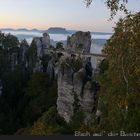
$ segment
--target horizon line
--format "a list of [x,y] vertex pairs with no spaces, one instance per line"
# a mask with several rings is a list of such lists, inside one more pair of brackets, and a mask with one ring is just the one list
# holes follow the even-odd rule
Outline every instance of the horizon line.
[[69,28],[71,29],[63,27],[59,27],[53,26],[54,27],[50,27],[46,29],[44,28],[32,28],[26,27],[28,28],[24,27],[15,28],[13,27],[4,27],[0,28],[0,30],[10,29],[15,30],[23,29],[30,30],[38,30],[42,31],[40,30],[46,31],[51,28],[62,28],[68,30],[78,31],[89,32],[87,31],[92,32],[98,32],[103,33],[101,32],[108,33],[113,33],[113,31],[97,31],[96,29],[96,31],[82,30],[77,29],[73,29]]

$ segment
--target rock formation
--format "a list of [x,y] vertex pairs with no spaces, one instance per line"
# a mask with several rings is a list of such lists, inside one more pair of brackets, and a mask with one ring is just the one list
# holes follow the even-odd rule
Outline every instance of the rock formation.
[[[92,113],[94,110],[95,100],[94,96],[95,94],[93,88],[91,79],[92,77],[92,67],[89,59],[85,60],[83,59],[77,60],[80,58],[74,58],[71,56],[63,56],[60,60],[60,62],[58,72],[58,91],[57,108],[59,115],[64,118],[68,123],[74,114],[75,112],[74,113],[75,104],[74,106],[75,100],[75,96],[77,96],[78,100],[79,107],[79,110],[83,111],[85,115],[85,122],[86,124],[91,117]],[[78,32],[75,34],[71,36],[73,37],[68,37],[67,48],[70,51],[84,53],[90,53],[91,37],[89,32]],[[80,65],[80,60],[82,63],[82,65]]]
[[29,64],[28,65],[27,55],[29,47],[29,46],[26,40],[23,40],[20,45],[19,56],[19,63],[23,66],[27,68]]
[[36,42],[37,50],[37,57],[40,58],[42,57],[44,53],[44,49],[49,48],[50,44],[50,37],[46,32],[45,34],[44,32],[43,37],[37,37],[33,38],[33,42],[34,40]]
[[43,33],[43,37],[41,39],[43,48],[49,48],[50,46],[50,38],[49,34],[45,33]]
[[80,32],[77,32],[70,37],[68,37],[67,42],[67,49],[70,51],[78,53],[88,53],[90,52],[91,42],[91,37],[90,32],[84,32],[78,31]]
[[34,69],[34,71],[42,71],[41,59],[45,53],[45,49],[50,47],[50,37],[47,33],[43,33],[43,37],[37,37],[33,38],[33,40],[35,43],[37,47],[37,60],[36,65]]
[[63,61],[64,63],[65,57],[64,57],[62,58],[61,58],[58,71],[58,95],[57,104],[57,108],[59,115],[63,117],[66,121],[67,122],[69,122],[71,117],[72,117],[74,112],[73,111],[74,95],[73,90],[73,86],[71,73],[71,69],[69,68],[64,69],[62,65]]
[[53,57],[49,60],[47,68],[47,72],[51,81],[55,79],[55,67],[56,69],[55,64],[55,57],[54,59]]
[[74,104],[75,100],[75,95],[77,96],[79,103],[80,107],[79,109],[85,113],[85,123],[87,123],[92,113],[95,102],[94,94],[94,90],[92,88],[92,84],[91,80],[88,80],[86,70],[85,68],[81,68],[77,73],[76,71],[72,77],[73,72],[71,68],[66,68],[65,66],[64,70],[62,66],[60,66],[58,73],[58,91],[57,108],[58,112],[60,115],[60,116],[64,117],[67,122],[69,122],[74,113],[74,108],[75,108]]

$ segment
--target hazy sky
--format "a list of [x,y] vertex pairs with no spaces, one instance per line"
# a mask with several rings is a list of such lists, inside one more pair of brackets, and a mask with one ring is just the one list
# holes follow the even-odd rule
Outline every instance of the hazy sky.
[[[6,27],[15,28],[30,28],[47,29],[47,28],[56,26],[57,27],[64,27],[68,29],[76,29],[85,31],[89,30],[90,31],[105,31],[109,32],[111,31],[113,26],[114,26],[113,21],[108,21],[110,14],[104,3],[104,0],[94,0],[94,3],[88,8],[85,7],[84,0],[0,0],[0,28],[8,28]],[[128,4],[129,9],[134,10],[136,11],[140,9],[140,0],[128,0],[130,1],[129,6]],[[116,17],[116,21],[119,17],[121,13]]]

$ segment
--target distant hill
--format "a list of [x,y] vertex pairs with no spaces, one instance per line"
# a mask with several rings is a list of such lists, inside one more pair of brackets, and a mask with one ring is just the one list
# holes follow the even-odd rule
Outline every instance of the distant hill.
[[91,32],[92,34],[101,35],[112,35],[114,33],[102,32]]
[[14,29],[10,28],[4,28],[0,29],[0,31],[14,31]]
[[0,30],[1,31],[7,31],[11,32],[12,31],[25,32],[42,32],[42,30],[34,29],[28,30],[30,29],[22,28],[17,29],[7,28],[3,28],[1,29]]
[[[20,28],[19,29],[5,28],[0,29],[0,31],[5,31],[10,32],[14,31],[21,32],[37,32],[41,33],[48,32],[50,34],[73,34],[79,30],[68,30],[64,28],[58,27],[52,27],[47,30],[32,29]],[[114,33],[102,32],[91,32],[91,34],[102,35],[111,35]]]
[[69,34],[69,32],[64,28],[56,27],[52,27],[48,29],[47,32],[47,33],[52,34]]

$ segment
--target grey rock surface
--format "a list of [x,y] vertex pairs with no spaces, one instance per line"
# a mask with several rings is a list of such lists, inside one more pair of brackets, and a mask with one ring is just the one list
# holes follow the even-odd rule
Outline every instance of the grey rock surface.
[[70,37],[68,37],[67,42],[67,49],[73,52],[80,53],[88,53],[90,52],[91,44],[91,36],[90,32],[84,32],[81,31],[77,32]]

